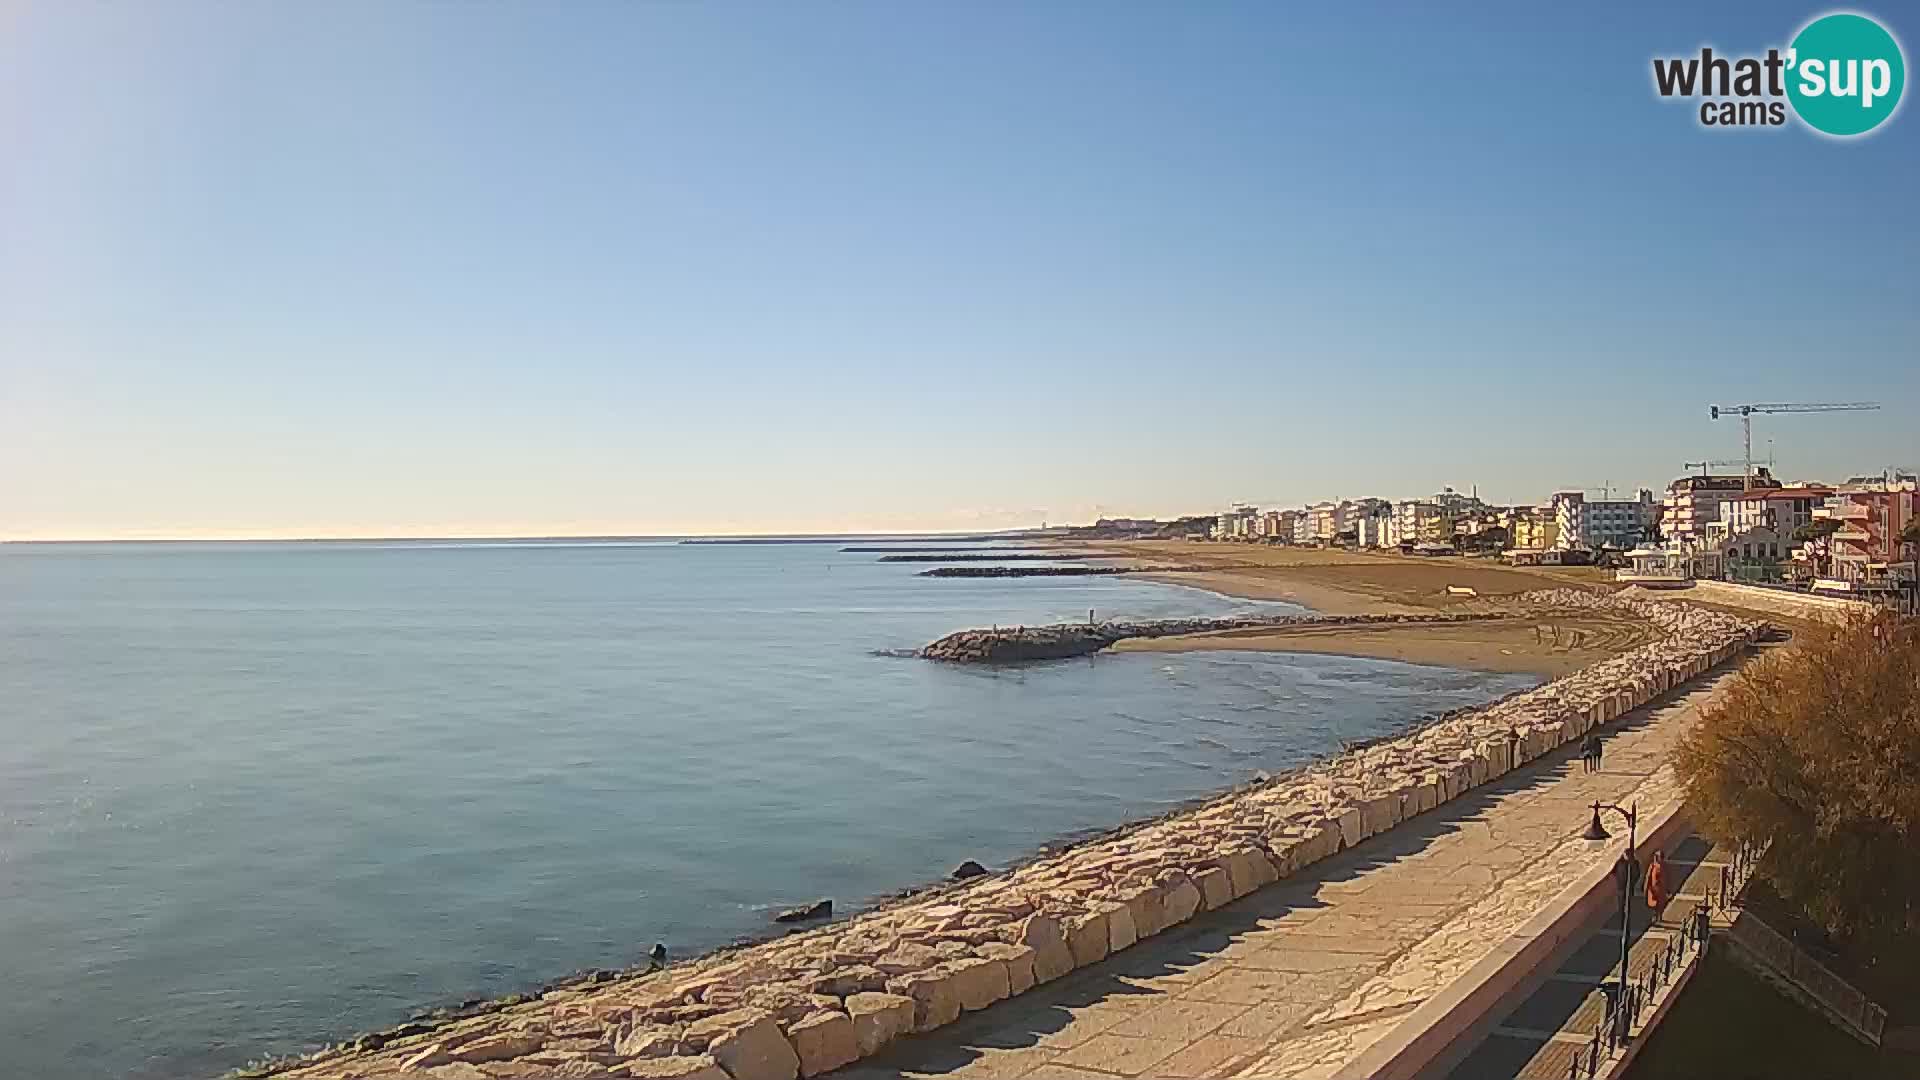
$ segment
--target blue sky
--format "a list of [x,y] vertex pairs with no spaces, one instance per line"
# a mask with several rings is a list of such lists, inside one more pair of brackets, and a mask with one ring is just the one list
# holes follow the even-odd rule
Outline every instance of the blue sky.
[[[1797,128],[1715,132],[1651,91],[1651,56],[1765,51],[1826,8],[1792,5],[1410,5],[879,3],[0,3],[0,537],[755,531],[974,528],[1370,494],[1404,498],[1451,485],[1507,501],[1536,501],[1557,487],[1664,485],[1688,459],[1738,456],[1739,426],[1706,419],[1708,402],[1880,399],[1883,412],[1757,421],[1788,476],[1822,477],[1920,463],[1913,402],[1920,401],[1920,120],[1909,106],[1874,136],[1842,144]],[[1906,8],[1868,9],[1913,49],[1920,23]]]

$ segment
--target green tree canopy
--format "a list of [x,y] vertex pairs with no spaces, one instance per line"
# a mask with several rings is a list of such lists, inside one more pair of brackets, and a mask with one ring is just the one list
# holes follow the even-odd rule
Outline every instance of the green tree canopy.
[[1920,930],[1920,620],[1883,613],[1797,635],[1796,645],[1747,666],[1703,713],[1676,751],[1676,767],[1704,829],[1723,838],[1771,838],[1774,887],[1838,937],[1869,941],[1911,940]]
[[1790,538],[1794,544],[1803,544],[1813,540],[1823,539],[1838,531],[1842,526],[1842,521],[1832,518],[1819,518],[1811,521],[1794,530]]

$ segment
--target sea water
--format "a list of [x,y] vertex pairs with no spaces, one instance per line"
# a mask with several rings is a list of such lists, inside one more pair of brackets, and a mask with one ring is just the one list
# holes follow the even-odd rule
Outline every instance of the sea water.
[[1424,713],[1489,699],[1536,680],[1362,659],[1244,652],[1109,655],[1005,670],[941,665],[895,654],[966,626],[1289,609],[1115,578],[938,579],[831,544],[699,544],[634,542],[0,545],[0,1019],[0,1072],[40,1078],[208,1076],[266,1053],[292,1053],[464,999],[523,991],[577,970],[635,964],[659,940],[678,958],[767,930],[775,910],[831,896],[842,913],[971,859],[1004,865],[1053,840],[1121,823],[1401,727]]

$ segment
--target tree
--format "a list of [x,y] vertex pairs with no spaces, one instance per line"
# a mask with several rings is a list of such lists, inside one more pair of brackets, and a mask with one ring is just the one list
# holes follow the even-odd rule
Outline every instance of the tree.
[[1800,634],[1795,646],[1746,667],[1681,740],[1674,761],[1702,829],[1719,838],[1771,839],[1770,872],[1775,888],[1838,938],[1860,942],[1913,942],[1920,933],[1920,620],[1884,612]]
[[1834,518],[1819,518],[1808,522],[1795,529],[1790,538],[1793,543],[1800,544],[1824,540],[1842,528],[1842,521]]
[[1462,551],[1497,552],[1504,550],[1512,542],[1509,530],[1501,526],[1490,526],[1475,533],[1457,534],[1454,539],[1456,549]]
[[1834,518],[1818,518],[1799,526],[1790,536],[1791,543],[1808,547],[1816,572],[1827,569],[1830,560],[1832,535],[1841,529],[1843,522]]

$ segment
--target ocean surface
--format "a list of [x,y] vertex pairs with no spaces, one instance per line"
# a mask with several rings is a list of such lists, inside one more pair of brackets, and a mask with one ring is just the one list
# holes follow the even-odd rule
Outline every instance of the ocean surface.
[[1115,615],[1164,616],[1285,608],[1119,578],[936,579],[831,545],[364,543],[0,546],[0,1045],[0,1074],[41,1079],[212,1076],[264,1054],[294,1052],[464,999],[517,992],[581,969],[633,965],[658,940],[680,958],[767,929],[773,910],[827,896],[848,912],[880,894],[940,877],[963,858],[1003,865],[1050,841],[1150,814],[1445,709],[1532,685],[1536,679],[1333,657],[1244,653],[1121,654],[1002,671],[944,666],[896,655],[955,628]]

